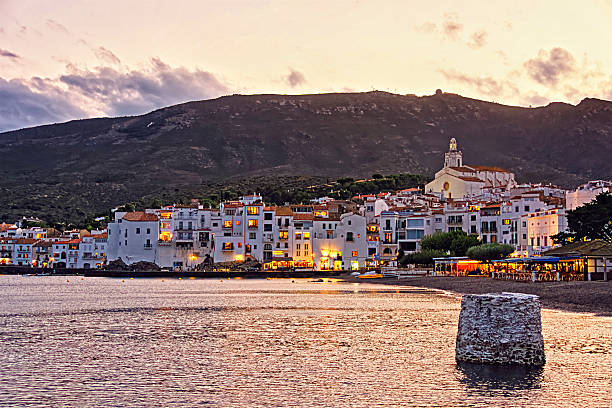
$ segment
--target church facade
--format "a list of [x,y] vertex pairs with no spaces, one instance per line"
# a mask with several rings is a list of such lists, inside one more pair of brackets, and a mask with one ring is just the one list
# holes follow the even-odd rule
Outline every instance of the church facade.
[[456,138],[451,138],[449,145],[449,150],[444,157],[444,167],[435,174],[435,179],[425,186],[425,193],[440,194],[441,197],[448,198],[466,198],[480,196],[484,190],[497,191],[506,191],[517,186],[513,172],[497,167],[466,165],[463,162],[462,152],[457,147]]

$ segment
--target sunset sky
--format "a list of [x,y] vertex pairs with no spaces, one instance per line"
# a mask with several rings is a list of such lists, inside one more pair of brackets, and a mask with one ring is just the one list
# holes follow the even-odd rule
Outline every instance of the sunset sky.
[[431,94],[438,88],[466,96],[513,105],[538,106],[554,101],[577,103],[586,96],[612,100],[612,1],[603,1],[388,1],[204,1],[165,1],[95,0],[70,1],[0,0],[0,131],[79,118],[138,114],[171,104],[235,93],[309,93],[381,90],[398,93]]

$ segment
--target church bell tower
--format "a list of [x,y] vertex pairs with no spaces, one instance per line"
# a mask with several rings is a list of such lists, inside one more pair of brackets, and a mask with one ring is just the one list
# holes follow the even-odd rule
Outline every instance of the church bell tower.
[[444,167],[462,167],[462,152],[457,150],[457,143],[455,138],[451,138],[449,145],[449,151],[445,155],[444,163]]

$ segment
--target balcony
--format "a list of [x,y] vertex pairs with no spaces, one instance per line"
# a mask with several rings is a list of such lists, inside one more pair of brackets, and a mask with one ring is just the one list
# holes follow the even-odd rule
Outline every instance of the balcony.
[[144,244],[144,249],[147,250],[151,250],[153,248],[152,244]]
[[158,243],[158,245],[163,246],[172,246],[173,242],[170,240],[159,240]]

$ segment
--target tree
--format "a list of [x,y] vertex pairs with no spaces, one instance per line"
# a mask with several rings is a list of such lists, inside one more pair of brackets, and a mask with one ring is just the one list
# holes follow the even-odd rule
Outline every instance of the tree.
[[418,252],[408,254],[399,260],[400,265],[404,266],[408,264],[427,265],[433,265],[434,263],[433,258],[448,256],[446,252],[442,250],[432,250],[424,249]]
[[463,231],[453,231],[449,232],[439,232],[423,237],[421,241],[421,247],[425,250],[434,250],[443,251],[454,256],[464,256],[469,248],[480,244],[479,238],[475,235],[468,235]]
[[378,173],[376,173],[372,175],[372,178],[375,179],[383,179],[384,177],[384,176]]
[[576,240],[584,240],[603,239],[612,242],[612,195],[609,191],[600,194],[592,201],[567,213],[567,217],[569,233],[562,232],[551,237],[555,243],[564,244]]
[[513,246],[508,244],[493,243],[489,243],[471,247],[467,251],[467,256],[471,259],[485,262],[489,262],[496,259],[501,259],[505,258],[513,252],[514,252]]

